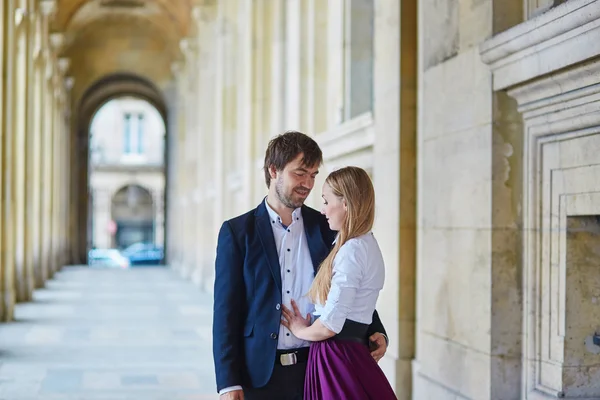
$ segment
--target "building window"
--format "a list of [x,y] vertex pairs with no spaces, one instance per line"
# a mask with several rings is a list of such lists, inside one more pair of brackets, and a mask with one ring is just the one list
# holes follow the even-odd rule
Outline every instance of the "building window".
[[144,119],[144,115],[140,113],[135,114],[127,113],[124,117],[124,154],[142,154],[143,150],[143,139]]
[[138,154],[142,154],[143,152],[143,139],[144,119],[144,115],[142,114],[138,114],[137,138],[137,146]]
[[132,147],[131,126],[131,120],[132,122],[131,114],[125,114],[124,119],[124,153],[128,154],[132,152]]
[[374,0],[350,0],[346,8],[345,25],[346,48],[345,55],[345,79],[345,105],[344,120],[352,119],[366,112],[372,111],[373,105],[373,69],[374,47]]

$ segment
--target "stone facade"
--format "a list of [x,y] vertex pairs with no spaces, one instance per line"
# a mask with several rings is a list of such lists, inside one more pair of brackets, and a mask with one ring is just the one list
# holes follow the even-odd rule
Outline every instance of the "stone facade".
[[[9,318],[15,299],[27,300],[34,279],[41,285],[62,262],[80,262],[86,249],[87,193],[87,134],[92,115],[105,100],[125,93],[149,100],[167,123],[166,249],[170,266],[208,292],[212,290],[216,236],[222,221],[255,207],[266,194],[261,166],[268,139],[290,128],[310,133],[323,147],[325,162],[308,205],[320,207],[319,190],[325,176],[334,168],[352,163],[370,171],[377,193],[376,233],[385,257],[388,277],[378,307],[389,333],[390,347],[381,365],[401,399],[598,399],[600,392],[596,357],[600,349],[592,343],[597,324],[600,277],[593,267],[598,261],[599,104],[600,0],[328,0],[244,0],[148,1],[138,8],[118,10],[82,0],[62,0],[52,21],[53,35],[47,35],[52,2],[45,0],[22,23],[16,8],[27,1],[6,0],[2,9],[3,58],[10,61],[2,83],[2,205],[1,222],[3,318]],[[30,43],[37,52],[21,52],[23,43]],[[25,180],[22,165],[32,170],[33,178]],[[37,133],[29,143],[29,128]]]
[[131,98],[120,98],[108,102],[97,112],[90,126],[90,177],[89,181],[92,210],[90,243],[93,248],[107,248],[116,247],[116,231],[112,227],[112,223],[118,223],[116,197],[119,192],[132,186],[139,187],[149,198],[149,216],[140,209],[134,214],[135,209],[126,205],[121,220],[129,220],[138,224],[146,219],[154,226],[153,242],[161,247],[164,242],[164,189],[165,125],[160,115],[153,106],[145,101]]

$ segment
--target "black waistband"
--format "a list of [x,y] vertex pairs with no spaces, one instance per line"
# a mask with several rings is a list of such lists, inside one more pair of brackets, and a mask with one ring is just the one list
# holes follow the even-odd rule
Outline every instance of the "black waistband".
[[342,330],[336,335],[331,338],[332,340],[349,341],[359,342],[368,346],[369,342],[367,334],[368,329],[369,325],[346,319]]

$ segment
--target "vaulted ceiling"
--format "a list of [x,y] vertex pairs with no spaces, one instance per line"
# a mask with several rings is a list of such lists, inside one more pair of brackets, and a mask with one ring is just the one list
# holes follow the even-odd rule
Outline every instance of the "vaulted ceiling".
[[60,55],[71,59],[69,74],[75,78],[73,93],[75,101],[97,80],[109,75],[117,73],[133,74],[148,79],[161,89],[171,80],[171,64],[180,57],[180,40],[190,34],[193,3],[198,4],[199,0],[57,0],[57,11],[52,23],[51,31],[64,33],[64,39]]

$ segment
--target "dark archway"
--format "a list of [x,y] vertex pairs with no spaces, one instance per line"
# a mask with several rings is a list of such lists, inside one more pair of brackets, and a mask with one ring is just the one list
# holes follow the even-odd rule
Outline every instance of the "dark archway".
[[138,185],[128,185],[117,191],[111,200],[111,217],[116,225],[116,233],[114,240],[113,247],[123,249],[136,243],[154,243],[155,237],[154,220],[155,214],[154,205],[151,193],[146,189]]
[[[89,152],[89,131],[92,119],[96,113],[104,104],[113,99],[126,96],[136,97],[153,105],[160,114],[164,122],[166,131],[166,137],[164,154],[165,166],[165,180],[168,176],[168,127],[167,106],[162,92],[150,81],[137,75],[125,73],[118,73],[100,79],[89,87],[84,93],[75,107],[76,111],[73,120],[71,147],[71,214],[72,246],[71,263],[76,264],[86,263],[91,236],[88,221],[90,211],[89,176],[88,162]],[[167,220],[167,190],[163,202],[165,206],[165,223]],[[165,250],[167,239],[165,238]]]

